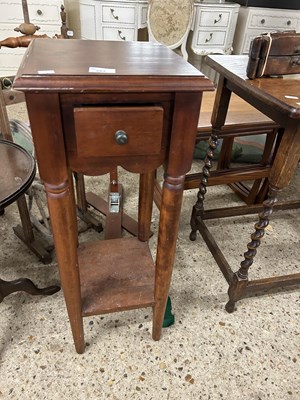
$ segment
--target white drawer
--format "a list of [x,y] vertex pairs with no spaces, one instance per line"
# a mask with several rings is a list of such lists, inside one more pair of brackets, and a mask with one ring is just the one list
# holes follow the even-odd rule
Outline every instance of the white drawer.
[[225,45],[226,37],[226,31],[212,30],[211,31],[207,30],[199,30],[197,36],[197,40],[195,44],[195,45],[201,47],[210,46],[219,46],[221,47]]
[[101,6],[102,12],[101,11],[102,19],[101,17],[102,23],[126,24],[130,24],[135,25],[136,17],[136,8],[133,6],[122,6],[110,4],[111,5],[103,5]]
[[253,14],[250,19],[249,28],[260,28],[262,33],[270,29],[282,30],[283,29],[296,29],[299,21],[299,16],[286,15],[283,11],[279,14],[275,13],[272,15],[265,15],[258,13]]
[[128,41],[132,41],[137,40],[136,35],[136,29],[132,28],[115,27],[107,26],[102,26],[102,39],[105,40],[115,40],[122,41],[120,40]]
[[200,11],[200,13],[198,21],[198,26],[203,27],[227,27],[229,22],[230,16],[230,12],[228,11],[222,11],[218,10],[220,11]]
[[[57,24],[60,20],[60,5],[63,4],[63,1],[59,2],[48,2],[47,6],[42,0],[28,1],[28,7],[30,22],[34,23],[38,25],[42,26],[42,24]],[[0,23],[11,23],[17,26],[24,21],[21,1],[12,0],[10,1],[1,1],[0,6]]]

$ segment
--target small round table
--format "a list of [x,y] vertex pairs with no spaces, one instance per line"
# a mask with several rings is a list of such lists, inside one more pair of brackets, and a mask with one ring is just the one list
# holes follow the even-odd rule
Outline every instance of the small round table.
[[[32,156],[24,149],[20,146],[12,142],[0,138],[0,158],[2,167],[0,169],[0,215],[4,214],[4,208],[16,201],[24,200],[25,192],[31,184],[35,176],[36,171],[35,162]],[[13,281],[5,281],[0,278],[0,303],[8,295],[17,291],[24,291],[33,295],[50,295],[55,293],[61,289],[57,286],[52,286],[40,289],[36,287],[34,283],[29,279],[25,278],[21,278]]]

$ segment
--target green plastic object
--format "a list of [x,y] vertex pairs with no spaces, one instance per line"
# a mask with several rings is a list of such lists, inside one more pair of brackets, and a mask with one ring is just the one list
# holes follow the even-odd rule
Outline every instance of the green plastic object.
[[168,327],[174,324],[175,320],[174,314],[172,314],[172,306],[170,297],[168,296],[166,308],[164,318],[163,324],[163,328]]

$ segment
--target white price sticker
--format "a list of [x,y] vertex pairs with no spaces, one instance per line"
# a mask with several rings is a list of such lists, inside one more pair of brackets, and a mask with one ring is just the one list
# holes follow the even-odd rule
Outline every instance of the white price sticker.
[[93,67],[89,67],[89,73],[116,73],[116,69],[112,68]]
[[56,72],[53,70],[40,70],[39,69],[38,74],[53,74]]

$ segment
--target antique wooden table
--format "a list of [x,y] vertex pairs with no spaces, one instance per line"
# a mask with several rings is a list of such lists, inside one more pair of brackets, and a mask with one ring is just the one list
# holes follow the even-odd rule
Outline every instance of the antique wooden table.
[[[84,337],[82,317],[91,315],[144,307],[153,307],[153,340],[160,338],[174,260],[185,173],[190,171],[202,94],[206,90],[213,90],[212,83],[198,71],[170,50],[161,45],[144,42],[85,41],[77,40],[62,41],[50,40],[35,40],[28,49],[15,79],[14,88],[25,92],[40,175],[45,184],[60,274],[76,349],[78,353],[84,352]],[[71,171],[89,175],[100,175],[108,172],[118,165],[131,172],[140,174],[138,230],[138,237],[98,241],[78,245],[75,202]],[[155,168],[165,164],[165,174],[155,267],[151,257],[148,242],[153,199]]]
[[[299,161],[300,155],[300,78],[292,75],[284,78],[277,77],[263,78],[252,80],[246,78],[246,68],[249,56],[230,56],[208,56],[206,60],[207,64],[220,74],[220,79],[218,84],[212,117],[212,132],[206,160],[203,170],[203,176],[198,194],[198,200],[193,209],[191,221],[192,232],[190,238],[195,241],[197,229],[199,230],[211,251],[229,285],[229,301],[226,305],[226,310],[230,312],[234,311],[236,301],[246,296],[263,290],[300,283],[300,273],[259,279],[249,280],[248,273],[268,223],[277,199],[278,192],[289,185]],[[284,130],[278,146],[274,153],[274,160],[270,160],[269,187],[269,192],[262,211],[259,215],[259,221],[255,226],[255,231],[251,236],[251,242],[247,245],[248,251],[244,253],[244,258],[238,271],[234,273],[213,237],[202,220],[204,198],[209,178],[213,154],[216,147],[219,135],[224,124],[232,92],[233,92],[281,126]],[[257,179],[255,175],[249,174],[248,179]]]
[[[24,194],[31,184],[35,176],[36,171],[34,158],[29,153],[20,146],[10,141],[0,139],[0,158],[2,165],[0,169],[0,209],[2,215],[4,213],[4,209],[12,203],[17,201],[19,210],[28,209],[24,205],[26,202]],[[27,278],[21,278],[11,281],[5,281],[0,278],[0,303],[7,296],[12,293],[19,291],[24,291],[34,295],[48,295],[56,293],[60,288],[57,286],[50,286],[46,288],[37,288],[33,282]],[[30,223],[29,215],[23,213],[19,215],[23,218],[28,218]]]

